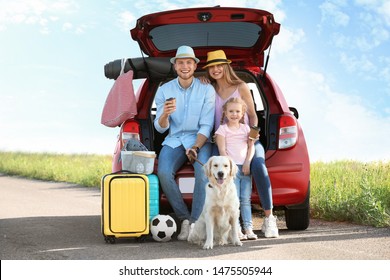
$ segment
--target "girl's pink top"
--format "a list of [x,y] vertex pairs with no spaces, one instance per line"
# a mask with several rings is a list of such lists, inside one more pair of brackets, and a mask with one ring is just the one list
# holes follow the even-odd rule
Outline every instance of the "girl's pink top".
[[244,162],[247,155],[248,145],[248,136],[250,129],[248,125],[240,123],[239,128],[230,128],[225,124],[220,125],[218,130],[214,133],[225,137],[225,146],[228,156],[230,156],[237,165],[242,165]]
[[[240,94],[237,87],[235,91],[227,98],[225,99],[221,98],[218,94],[214,95],[216,96],[215,105],[215,123],[214,127],[215,131],[219,128],[221,120],[222,114],[222,107],[226,102],[228,100],[233,97],[237,97],[241,98]],[[249,118],[246,112],[245,115],[244,119],[246,124],[249,124]],[[227,119],[225,118],[223,122],[224,123],[226,123]]]

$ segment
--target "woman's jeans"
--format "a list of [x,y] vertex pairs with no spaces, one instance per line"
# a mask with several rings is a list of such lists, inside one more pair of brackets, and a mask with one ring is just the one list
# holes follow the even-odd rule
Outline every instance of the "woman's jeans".
[[[196,161],[193,163],[195,174],[195,183],[192,204],[192,210],[190,214],[187,206],[184,201],[178,185],[176,182],[176,173],[188,159],[185,153],[185,149],[182,145],[174,148],[164,145],[160,152],[158,160],[158,175],[162,189],[165,194],[177,217],[182,221],[187,219],[192,223],[198,219],[203,209],[205,198],[205,187],[208,181],[202,166]],[[207,142],[203,145],[198,154],[198,160],[204,164],[207,162],[210,157],[212,149],[212,144]]]
[[[265,155],[264,148],[258,140],[254,143],[255,153],[250,166],[251,171],[251,175],[253,176],[259,196],[262,207],[265,210],[270,210],[273,208],[272,199],[272,192],[271,185],[267,169],[265,163]],[[217,145],[213,145],[212,155],[219,155]]]
[[252,184],[252,179],[251,175],[244,175],[242,171],[242,165],[237,165],[238,169],[234,183],[235,183],[240,204],[240,211],[243,227],[245,229],[253,229],[252,218],[251,204]]
[[258,193],[259,194],[262,207],[265,210],[270,210],[273,208],[272,201],[272,193],[271,184],[268,173],[265,163],[265,156],[264,149],[260,142],[256,141],[254,145],[255,149],[255,153],[251,163],[251,173],[254,179]]

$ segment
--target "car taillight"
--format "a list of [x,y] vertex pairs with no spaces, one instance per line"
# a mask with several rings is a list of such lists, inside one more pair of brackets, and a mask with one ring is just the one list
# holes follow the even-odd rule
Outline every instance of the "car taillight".
[[296,118],[292,116],[286,115],[282,115],[279,120],[279,139],[278,148],[281,149],[287,149],[292,147],[296,144],[298,137],[298,131]]
[[139,124],[137,121],[133,120],[127,120],[122,126],[121,132],[121,136],[122,144],[121,142],[122,147],[128,140],[134,138],[138,140],[140,140],[140,133]]

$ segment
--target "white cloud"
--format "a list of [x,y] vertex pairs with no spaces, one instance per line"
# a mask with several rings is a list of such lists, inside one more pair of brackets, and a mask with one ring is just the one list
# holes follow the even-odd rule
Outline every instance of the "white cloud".
[[390,26],[390,2],[388,1],[384,1],[384,2],[381,7],[380,7],[378,11],[379,13],[383,18],[387,24],[388,25]]
[[[384,66],[385,64],[385,67],[382,67],[379,72],[380,77],[384,80],[389,84],[389,88],[390,88],[390,57],[380,57],[379,59]],[[390,96],[390,89],[389,89],[388,93]]]
[[71,30],[73,28],[73,24],[69,22],[67,22],[63,24],[62,29],[65,31]]
[[387,24],[388,25],[390,25],[390,3],[389,1],[381,0],[355,0],[355,4],[369,10],[373,11],[383,19]]
[[137,19],[137,17],[132,13],[128,11],[124,11],[119,14],[118,21],[119,25],[122,30],[127,31],[135,26],[135,22]]
[[347,14],[341,11],[340,6],[344,6],[344,3],[343,3],[339,1],[325,1],[324,3],[320,5],[320,9],[322,13],[322,22],[331,22],[336,26],[346,26],[349,24],[350,18]]
[[381,17],[378,17],[378,14],[375,12],[365,10],[365,11],[360,12],[359,19],[359,23],[357,23],[361,25],[361,31],[359,35],[356,39],[356,45],[360,51],[369,51],[379,46],[388,40],[390,36],[389,31],[386,25]]
[[378,26],[373,28],[371,34],[373,38],[376,45],[380,45],[383,42],[388,41],[389,37],[390,37],[389,30],[381,26]]
[[279,33],[274,39],[275,43],[273,45],[273,50],[275,50],[275,53],[286,53],[294,49],[296,45],[297,45],[302,42],[305,38],[305,32],[301,29],[291,30],[283,26],[282,25]]
[[340,61],[341,63],[347,70],[348,71],[352,73],[354,72],[359,74],[360,75],[368,74],[373,72],[377,70],[376,67],[369,58],[365,55],[361,55],[360,57],[342,52],[341,54],[340,52]]
[[57,21],[62,15],[75,12],[80,7],[72,0],[58,0],[54,2],[49,0],[17,0],[13,1],[0,1],[0,30],[6,30],[9,25],[20,24],[36,25],[41,26],[41,32],[46,33],[48,32],[48,23]]

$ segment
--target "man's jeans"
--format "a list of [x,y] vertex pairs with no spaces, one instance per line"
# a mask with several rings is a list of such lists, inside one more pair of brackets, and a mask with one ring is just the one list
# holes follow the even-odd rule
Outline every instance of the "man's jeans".
[[[195,183],[192,204],[192,213],[190,213],[183,199],[178,185],[176,182],[176,173],[188,159],[185,153],[185,149],[182,145],[178,147],[174,148],[165,145],[161,150],[158,160],[158,175],[162,189],[165,194],[177,217],[182,221],[188,219],[191,223],[196,221],[202,212],[205,199],[205,187],[208,181],[203,169],[202,165],[195,161],[193,165],[195,172]],[[198,154],[198,160],[204,164],[207,162],[210,157],[212,148],[211,143],[206,142],[200,150]]]

